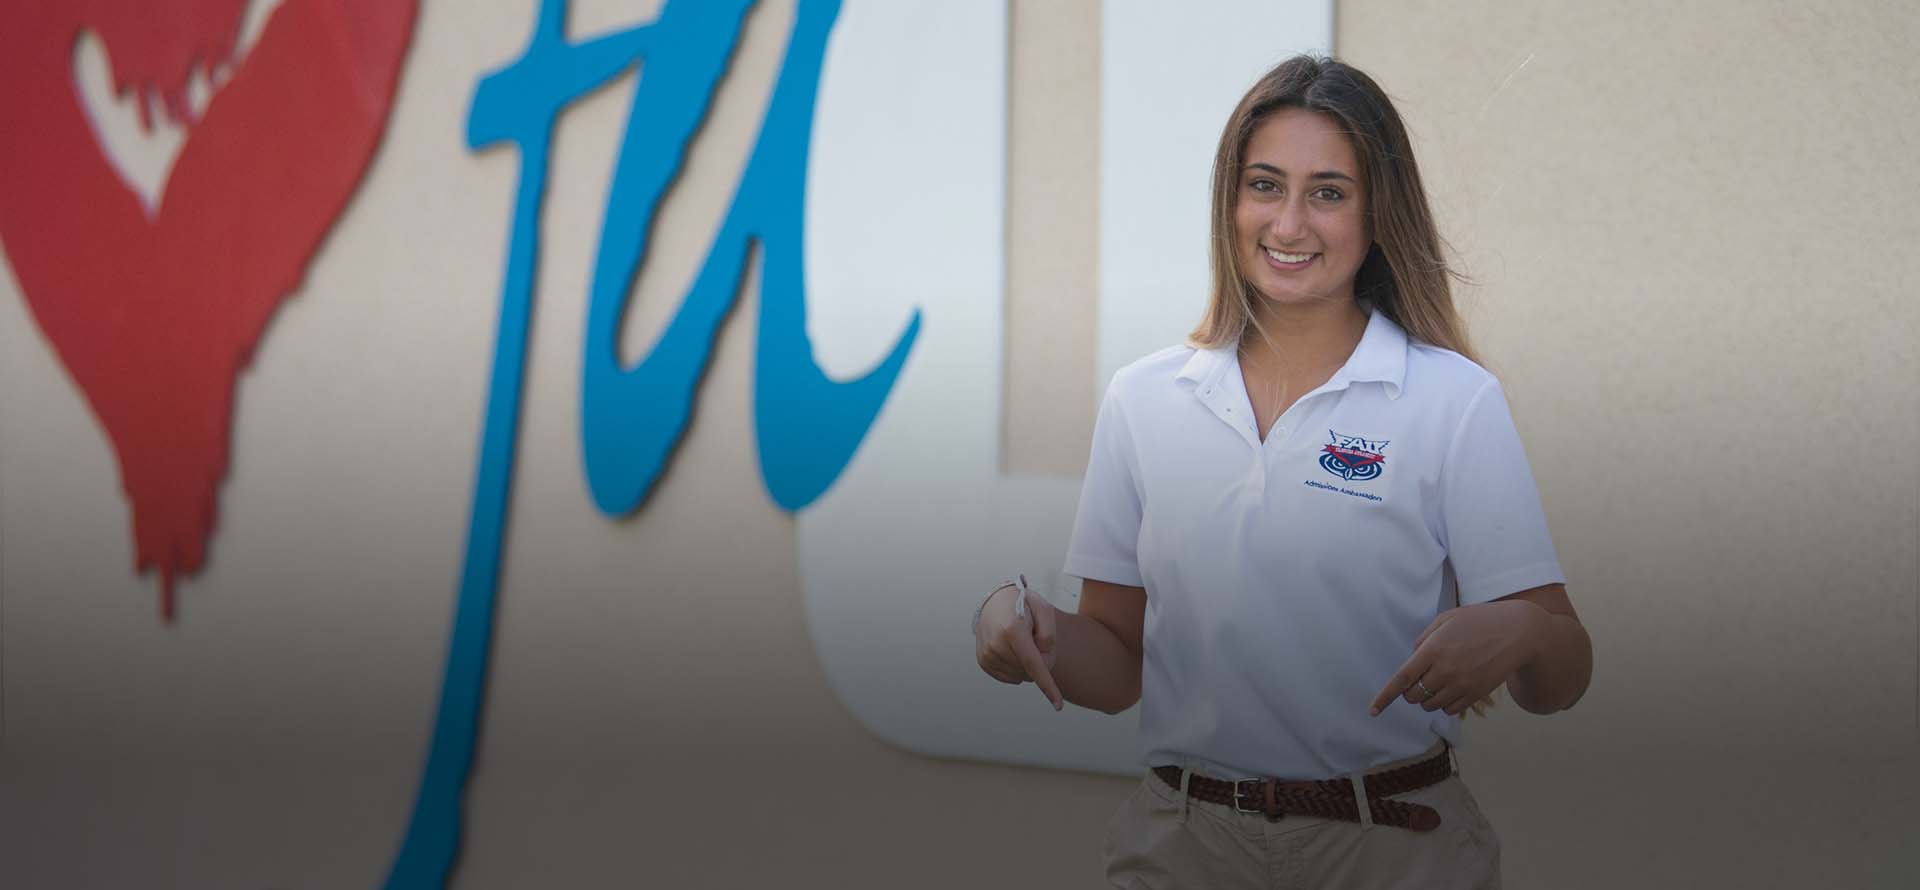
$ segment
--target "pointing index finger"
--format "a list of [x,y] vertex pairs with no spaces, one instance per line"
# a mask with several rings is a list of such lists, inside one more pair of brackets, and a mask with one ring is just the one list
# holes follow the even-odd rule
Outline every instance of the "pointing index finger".
[[1391,702],[1406,692],[1425,671],[1424,665],[1418,663],[1422,660],[1417,652],[1392,677],[1370,704],[1370,715],[1376,716]]
[[1016,634],[1014,640],[1014,649],[1021,663],[1031,677],[1057,711],[1063,709],[1063,698],[1030,632]]

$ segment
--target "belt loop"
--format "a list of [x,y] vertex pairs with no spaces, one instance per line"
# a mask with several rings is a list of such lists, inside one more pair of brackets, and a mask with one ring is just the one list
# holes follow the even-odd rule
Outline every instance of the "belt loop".
[[1355,772],[1348,776],[1354,792],[1358,819],[1363,828],[1374,825],[1368,803],[1365,788],[1363,773]]
[[1179,792],[1180,807],[1178,816],[1176,820],[1176,824],[1184,824],[1186,820],[1188,811],[1191,805],[1191,798],[1189,794],[1190,781],[1192,776],[1192,771],[1184,763],[1181,767],[1181,776]]

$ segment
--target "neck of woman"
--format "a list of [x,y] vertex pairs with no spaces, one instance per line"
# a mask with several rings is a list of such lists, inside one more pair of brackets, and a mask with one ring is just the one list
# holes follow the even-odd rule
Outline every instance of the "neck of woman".
[[1239,355],[1243,368],[1263,376],[1274,375],[1284,378],[1335,371],[1350,357],[1364,334],[1370,315],[1355,299],[1349,298],[1342,301],[1281,306],[1266,304],[1261,306],[1257,317],[1249,323],[1241,339]]

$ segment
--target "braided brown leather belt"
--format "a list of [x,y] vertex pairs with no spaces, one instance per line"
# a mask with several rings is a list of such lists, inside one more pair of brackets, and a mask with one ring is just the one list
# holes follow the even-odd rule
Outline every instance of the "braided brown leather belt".
[[[1286,813],[1360,822],[1352,783],[1346,778],[1312,781],[1283,781],[1271,778],[1242,780],[1238,782],[1209,778],[1196,773],[1189,776],[1188,797],[1231,807],[1242,813],[1263,813],[1269,821],[1279,821]],[[1384,799],[1388,796],[1407,793],[1439,783],[1454,773],[1449,750],[1443,749],[1438,755],[1418,763],[1362,777],[1372,822],[1427,832],[1441,825],[1441,816],[1429,806]],[[1172,788],[1180,788],[1181,769],[1171,765],[1154,767],[1153,773]]]

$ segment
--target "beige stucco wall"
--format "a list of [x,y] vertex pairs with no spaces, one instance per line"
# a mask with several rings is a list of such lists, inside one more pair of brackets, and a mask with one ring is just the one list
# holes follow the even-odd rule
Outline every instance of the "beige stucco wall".
[[1480,345],[1508,387],[1577,604],[1597,643],[1594,686],[1578,710],[1546,721],[1505,713],[1476,735],[1477,781],[1508,841],[1508,875],[1518,885],[1899,886],[1920,873],[1907,806],[1920,757],[1915,678],[1920,426],[1920,314],[1908,292],[1920,268],[1910,247],[1920,229],[1913,207],[1920,71],[1907,51],[1920,30],[1913,6],[1885,4],[1342,4],[1338,50],[1387,84],[1414,129],[1438,216],[1477,286],[1462,293]]
[[[1915,195],[1920,18],[1896,3],[1807,8],[1718,1],[1696,5],[1342,3],[1336,48],[1387,86],[1411,125],[1437,212],[1475,284],[1460,294],[1481,348],[1507,385],[1597,662],[1593,689],[1574,712],[1540,719],[1507,706],[1470,728],[1463,769],[1503,839],[1509,887],[1904,886],[1920,868],[1910,796],[1920,756],[1915,607],[1920,585],[1920,426]],[[507,151],[464,156],[457,139],[473,75],[520,50],[533,4],[458,4],[426,2],[387,145],[305,286],[278,318],[238,395],[235,458],[209,573],[183,587],[181,624],[164,630],[152,618],[152,583],[128,577],[124,515],[106,446],[28,317],[9,271],[0,277],[0,579],[6,718],[0,783],[0,882],[12,886],[366,886],[382,877],[410,800],[453,592],[515,162]],[[1106,777],[932,760],[884,747],[853,723],[822,678],[801,612],[792,525],[761,493],[750,434],[753,285],[726,324],[687,440],[645,511],[618,523],[593,513],[578,475],[576,354],[594,231],[628,80],[574,110],[557,144],[508,559],[459,886],[1097,886],[1101,828],[1131,783]],[[1012,471],[1071,467],[1091,414],[1051,410],[1021,382],[1090,372],[1092,327],[1062,323],[1089,305],[1095,208],[1027,183],[1093,173],[1059,161],[1095,134],[1098,3],[1016,0],[1012,18],[1009,415],[1028,433],[1007,455]],[[635,355],[690,272],[731,186],[784,40],[785,6],[757,13],[728,89],[658,230],[664,233],[628,330]],[[377,393],[327,382],[331,361],[407,354],[426,341],[436,359]],[[643,15],[613,1],[576,4],[575,31],[598,31]],[[402,484],[418,507],[366,517],[352,503]],[[391,239],[429,220],[440,226],[407,264],[388,258]],[[447,433],[447,441],[393,438],[399,420]]]

